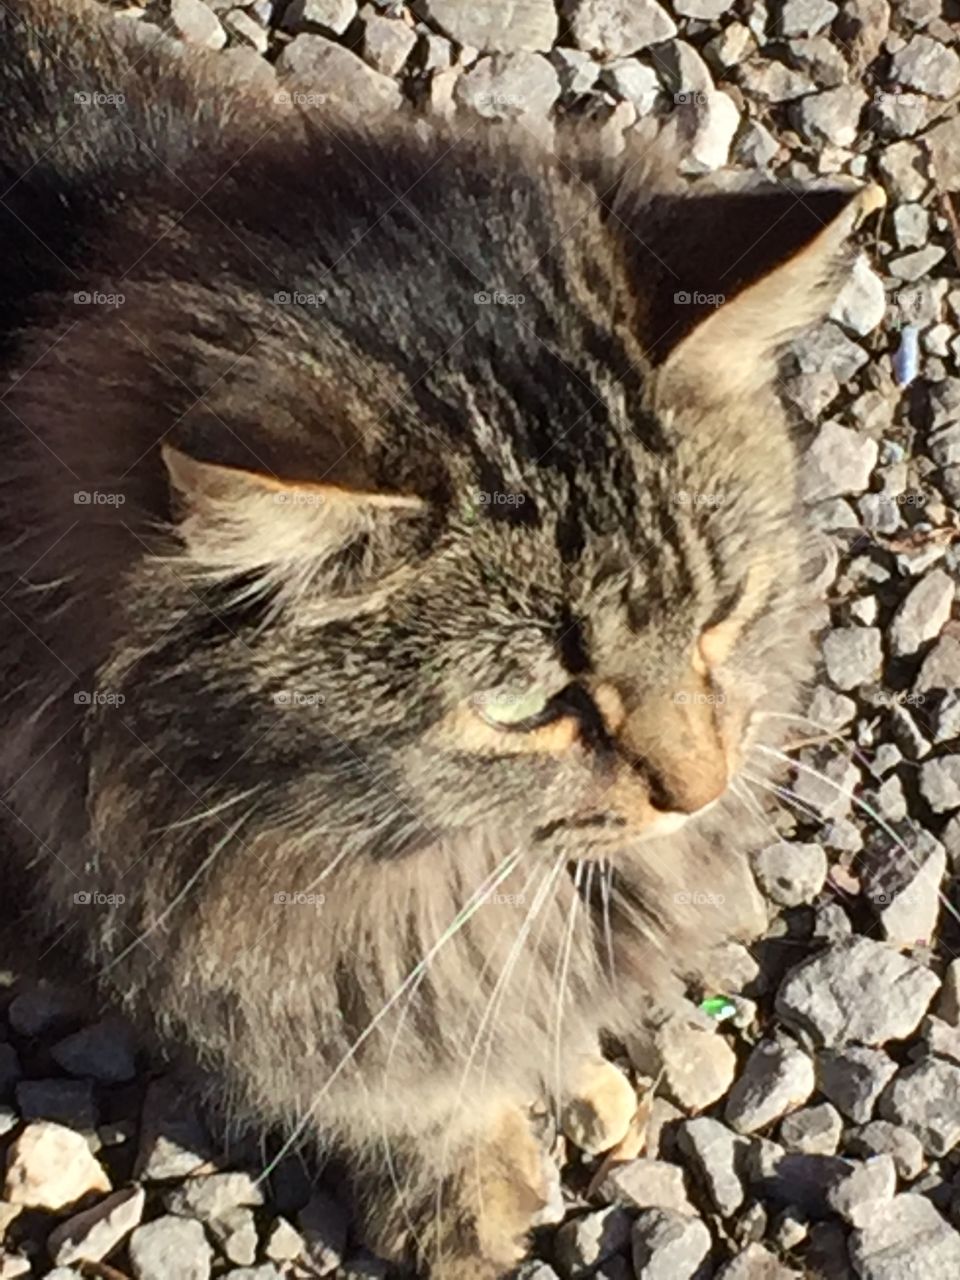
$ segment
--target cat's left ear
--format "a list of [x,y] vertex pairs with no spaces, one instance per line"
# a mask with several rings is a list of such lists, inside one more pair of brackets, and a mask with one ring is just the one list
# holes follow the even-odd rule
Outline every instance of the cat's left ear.
[[[808,326],[826,318],[845,282],[852,263],[850,237],[866,217],[887,203],[882,187],[868,186],[857,192],[814,193],[805,200],[791,193],[776,198],[777,204],[793,201],[781,211],[781,220],[791,219],[810,230],[810,219],[815,219],[815,231],[781,261],[753,278],[747,261],[733,262],[724,271],[722,254],[708,274],[708,284],[716,282],[706,311],[700,310],[693,327],[668,353],[657,373],[658,390],[665,400],[697,387],[706,396],[731,398],[768,383],[776,371],[776,358],[786,340]],[[753,225],[761,231],[758,240],[741,249],[742,259],[762,262],[770,247],[762,247],[764,219]],[[677,325],[684,323],[684,313],[694,296],[694,288],[676,292],[673,302]],[[767,236],[783,239],[773,224]],[[722,203],[716,210],[719,219],[723,216]],[[718,249],[723,243],[722,233],[717,236]]]
[[419,514],[427,505],[419,496],[376,491],[359,483],[346,484],[283,479],[265,470],[254,471],[198,459],[165,442],[160,448],[173,492],[178,532],[193,561],[208,572],[225,575],[254,572],[280,575],[307,562],[319,563],[360,536],[373,534],[391,520]]

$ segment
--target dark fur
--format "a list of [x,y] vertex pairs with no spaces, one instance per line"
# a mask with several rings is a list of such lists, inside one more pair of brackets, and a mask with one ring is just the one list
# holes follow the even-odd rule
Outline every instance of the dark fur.
[[[630,179],[477,136],[351,131],[337,118],[301,119],[218,83],[212,62],[129,46],[84,12],[35,4],[26,23],[0,15],[0,57],[13,84],[0,121],[6,344],[0,585],[6,617],[2,778],[12,846],[6,875],[25,892],[21,924],[46,947],[63,932],[103,991],[210,1070],[246,1114],[395,1163],[422,1248],[475,1277],[506,1265],[469,1197],[472,1142],[494,1142],[489,1185],[509,1183],[498,1116],[566,1083],[604,1031],[632,1031],[647,999],[666,999],[734,923],[744,816],[733,796],[674,836],[645,839],[595,799],[614,778],[628,777],[658,808],[693,811],[708,738],[740,744],[777,731],[762,714],[789,706],[806,658],[799,608],[803,553],[787,429],[769,386],[778,341],[826,310],[843,237],[781,272],[779,313],[749,286],[817,232],[847,197],[707,197],[683,203],[639,169]],[[477,751],[444,726],[475,692],[530,683],[572,687],[581,745],[565,754]],[[170,486],[160,441],[197,458],[264,476],[423,499],[422,507],[277,505],[276,492],[232,471],[220,496]],[[684,707],[696,636],[724,613],[755,563],[762,568],[719,682],[727,703]],[[488,899],[442,944],[459,913],[514,849],[521,857],[497,891],[526,897],[524,909]],[[598,681],[619,689],[632,737],[620,742],[586,696]],[[448,1169],[449,1229],[429,1244],[433,1178]],[[682,288],[732,297],[718,314],[672,303]],[[405,1236],[388,1196],[369,1209],[380,1239]],[[612,874],[612,956],[607,957],[598,880]],[[677,903],[681,892],[727,893],[728,912]],[[117,93],[124,108],[75,106],[73,91]],[[122,307],[73,305],[80,291],[125,294]],[[123,506],[76,505],[75,491],[122,493]],[[477,305],[476,292],[525,293],[521,306]],[[323,905],[276,905],[275,893],[323,892]],[[125,698],[121,705],[76,705],[74,694],[94,690]],[[278,304],[276,293],[326,294],[319,306]],[[126,897],[109,908],[72,900],[93,891]],[[722,496],[715,504],[682,504],[681,493]],[[291,690],[323,701],[276,706]]]

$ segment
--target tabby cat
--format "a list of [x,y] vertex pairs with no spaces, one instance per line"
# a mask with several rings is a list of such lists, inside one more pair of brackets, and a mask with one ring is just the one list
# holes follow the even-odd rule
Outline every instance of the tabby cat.
[[529,1115],[538,1098],[591,1111],[610,1142],[621,1136],[625,1078],[601,1059],[600,1036],[635,1033],[646,1007],[667,1005],[735,923],[746,808],[730,786],[752,745],[775,738],[808,664],[805,541],[794,488],[794,446],[775,392],[776,355],[786,337],[828,312],[846,267],[850,230],[879,201],[875,191],[678,193],[650,157],[564,157],[460,120],[439,129],[397,119],[363,129],[324,109],[293,110],[259,90],[225,83],[215,57],[132,43],[127,26],[81,4],[36,0],[0,11],[0,51],[8,88],[0,123],[4,384],[0,554],[4,899],[20,951],[64,958],[210,1080],[230,1110],[297,1141],[346,1152],[363,1188],[360,1227],[374,1247],[443,1280],[482,1280],[510,1270],[550,1200],[552,1175]]

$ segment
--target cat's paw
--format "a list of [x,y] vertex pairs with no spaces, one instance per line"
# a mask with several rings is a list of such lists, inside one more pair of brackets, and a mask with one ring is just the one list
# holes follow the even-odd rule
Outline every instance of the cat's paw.
[[625,1138],[637,1108],[637,1095],[625,1074],[610,1062],[597,1058],[585,1060],[572,1083],[561,1117],[561,1128],[568,1139],[587,1154],[597,1155],[616,1146]]

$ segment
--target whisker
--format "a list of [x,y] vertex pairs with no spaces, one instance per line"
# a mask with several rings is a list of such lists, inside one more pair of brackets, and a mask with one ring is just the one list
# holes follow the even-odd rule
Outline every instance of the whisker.
[[583,870],[583,861],[577,860],[574,876],[574,892],[571,897],[568,922],[563,945],[561,949],[562,963],[556,1003],[556,1027],[554,1045],[554,1055],[557,1116],[557,1123],[559,1128],[562,1100],[561,1037],[563,1014],[563,1004],[568,979],[577,910],[580,904],[580,886]]

